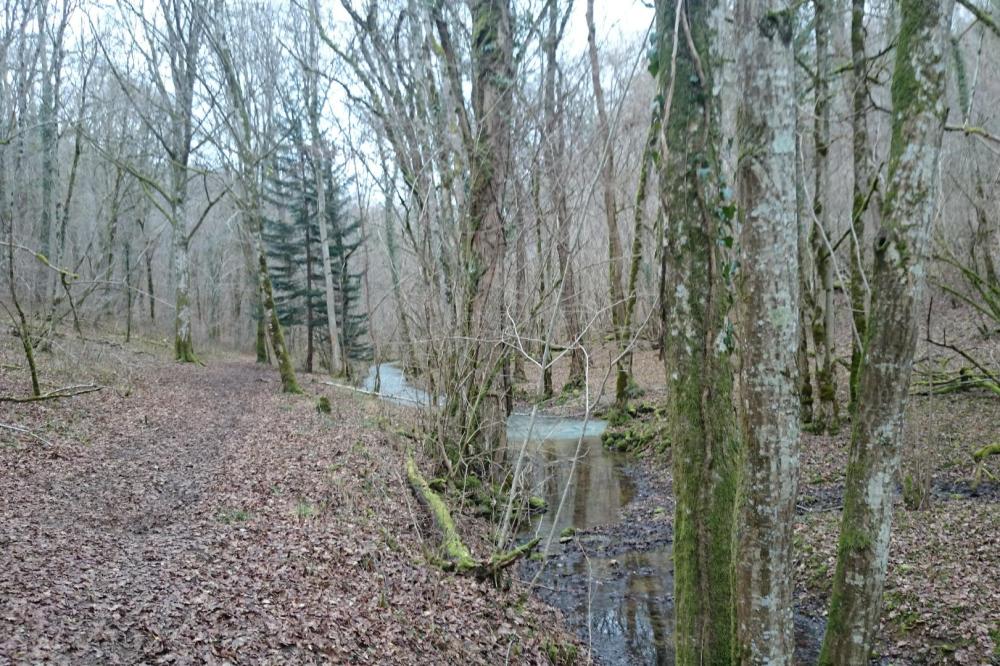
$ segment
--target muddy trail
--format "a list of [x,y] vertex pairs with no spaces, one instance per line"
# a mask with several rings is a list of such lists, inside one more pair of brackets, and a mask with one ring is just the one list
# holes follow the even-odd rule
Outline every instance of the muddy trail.
[[[399,475],[402,446],[365,421],[374,402],[331,391],[332,415],[318,415],[309,397],[280,395],[273,371],[245,362],[208,366],[152,365],[129,396],[107,391],[64,401],[15,406],[6,416],[40,434],[46,441],[2,436],[0,452],[0,663],[254,663],[265,662],[492,663],[514,654],[518,661],[545,663],[545,646],[562,640],[551,612],[537,603],[517,604],[515,595],[427,566],[423,538],[428,526]],[[14,393],[10,381],[0,381],[5,393]]]

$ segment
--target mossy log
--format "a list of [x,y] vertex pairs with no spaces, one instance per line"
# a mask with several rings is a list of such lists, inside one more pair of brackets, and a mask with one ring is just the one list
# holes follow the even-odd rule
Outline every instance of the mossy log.
[[443,553],[450,567],[460,572],[473,570],[478,566],[478,562],[473,558],[467,546],[462,542],[446,504],[441,498],[430,486],[420,473],[412,456],[408,456],[406,463],[407,478],[414,492],[431,514],[437,527],[442,535],[442,547]]
[[973,459],[977,462],[981,462],[987,457],[993,455],[1000,455],[1000,440],[998,442],[985,446],[973,452]]
[[407,478],[412,489],[420,501],[430,512],[436,526],[442,535],[442,547],[445,568],[460,573],[472,573],[481,578],[496,577],[500,572],[531,552],[541,540],[536,538],[509,551],[494,553],[488,560],[478,561],[461,539],[445,502],[432,488],[421,474],[412,456],[408,456],[406,463]]

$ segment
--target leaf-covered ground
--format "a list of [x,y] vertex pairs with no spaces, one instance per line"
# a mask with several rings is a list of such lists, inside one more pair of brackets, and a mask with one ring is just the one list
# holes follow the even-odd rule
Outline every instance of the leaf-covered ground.
[[[334,411],[328,416],[316,412],[313,397],[280,395],[274,372],[245,361],[210,363],[207,368],[135,359],[128,379],[114,388],[71,399],[24,405],[0,404],[0,422],[32,430],[39,438],[0,429],[0,663],[485,663],[547,663],[546,651],[567,641],[553,612],[520,594],[444,573],[426,562],[435,537],[401,476],[403,443],[382,431],[385,408],[371,399],[307,382],[307,389],[329,395]],[[9,346],[0,375],[0,395],[25,394],[24,374]]]

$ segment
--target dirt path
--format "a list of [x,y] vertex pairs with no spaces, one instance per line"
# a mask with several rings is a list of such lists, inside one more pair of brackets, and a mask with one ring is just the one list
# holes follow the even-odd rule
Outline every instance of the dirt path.
[[152,365],[129,397],[106,391],[72,400],[13,408],[3,417],[41,433],[50,443],[0,436],[0,480],[0,664],[45,661],[73,663],[258,663],[262,662],[495,663],[510,655],[518,662],[544,662],[545,643],[561,641],[550,612],[465,578],[450,577],[427,565],[419,527],[424,520],[399,477],[400,445],[373,426],[378,405],[357,396],[330,393],[334,411],[329,417],[317,414],[309,398],[281,396],[272,372],[245,362],[203,367]]

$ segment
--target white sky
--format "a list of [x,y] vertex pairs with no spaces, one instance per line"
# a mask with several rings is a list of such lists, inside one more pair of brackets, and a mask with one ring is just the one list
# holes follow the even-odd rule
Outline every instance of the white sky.
[[[654,9],[641,0],[594,0],[595,22],[598,44],[606,42],[617,43],[623,39],[629,39],[644,33],[654,18]],[[586,0],[574,0],[573,11],[565,38],[568,47],[572,52],[586,48],[587,32],[585,16],[586,8]]]

